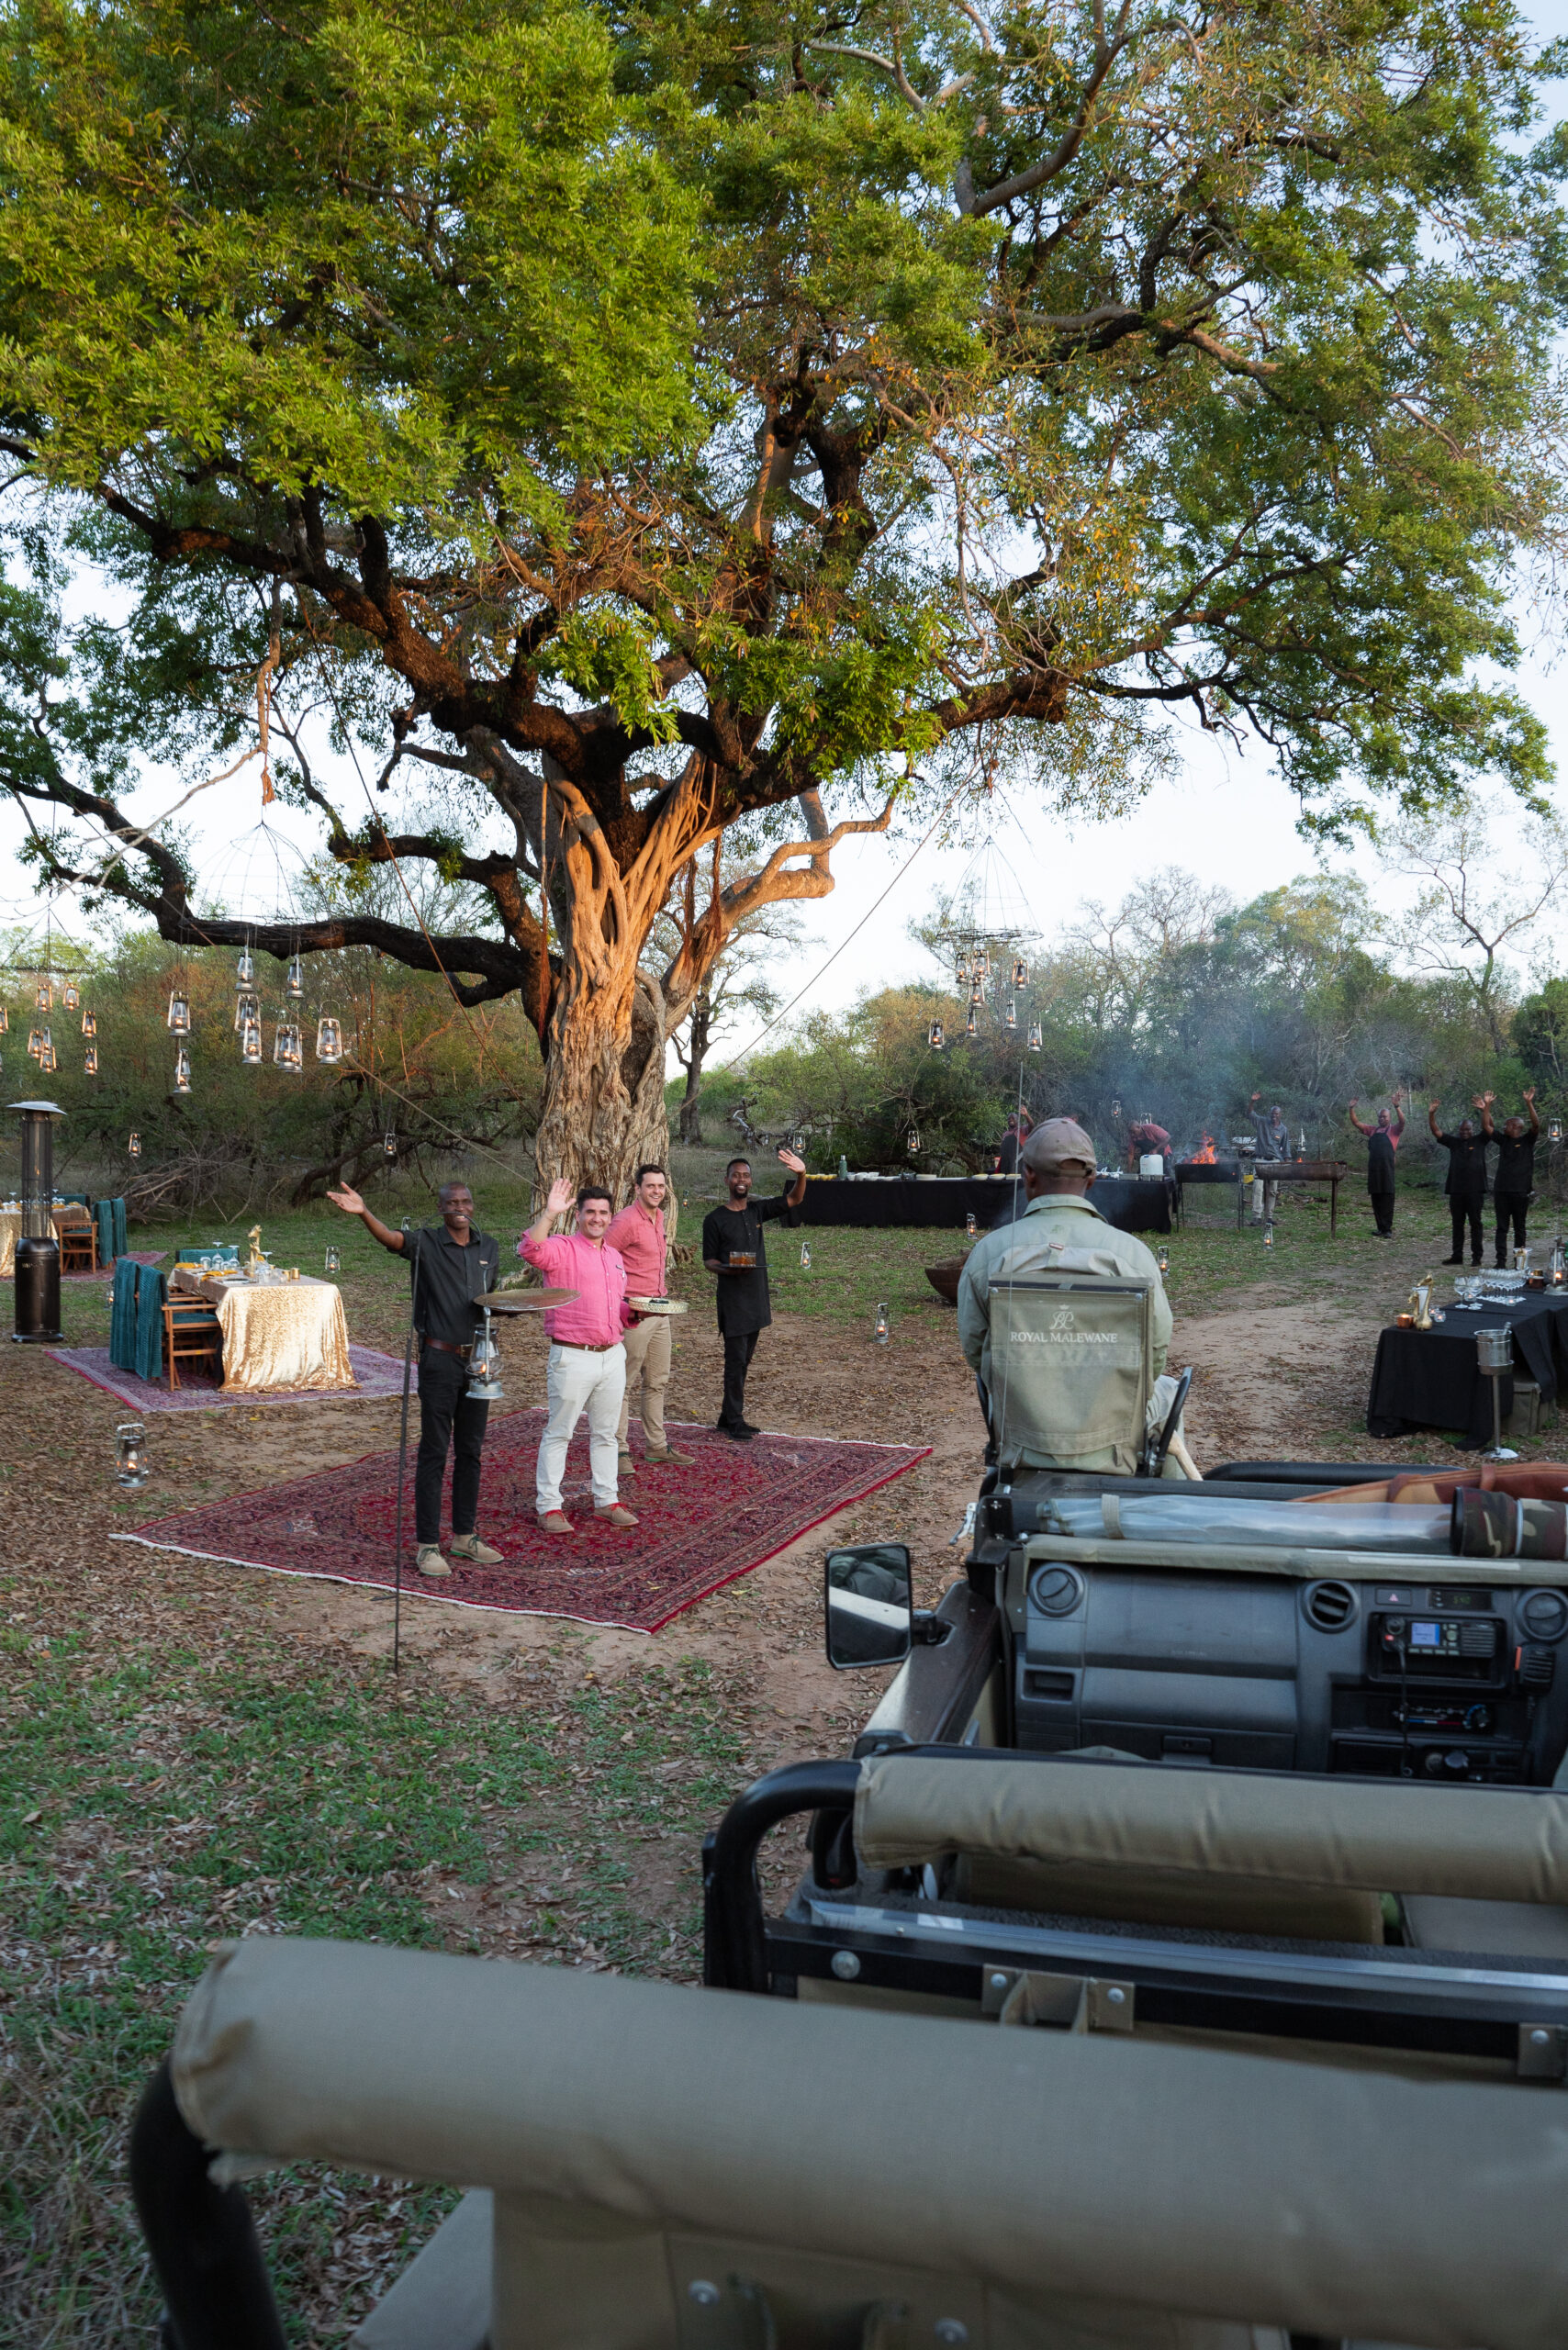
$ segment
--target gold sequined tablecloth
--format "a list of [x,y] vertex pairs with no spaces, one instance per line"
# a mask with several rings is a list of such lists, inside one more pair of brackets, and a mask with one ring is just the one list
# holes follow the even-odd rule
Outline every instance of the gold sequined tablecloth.
[[174,1285],[185,1293],[200,1295],[215,1307],[221,1330],[225,1392],[269,1393],[291,1389],[355,1389],[357,1384],[350,1363],[346,1321],[341,1292],[334,1283],[308,1278],[263,1287],[241,1281],[203,1281],[190,1275],[179,1275]]
[[16,1245],[22,1230],[22,1219],[19,1213],[0,1213],[0,1278],[10,1278],[14,1276]]

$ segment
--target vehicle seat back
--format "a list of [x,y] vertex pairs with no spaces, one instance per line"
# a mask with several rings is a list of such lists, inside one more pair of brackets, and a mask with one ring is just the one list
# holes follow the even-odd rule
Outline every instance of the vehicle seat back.
[[1037,1242],[1008,1251],[989,1275],[990,1414],[999,1460],[1004,1465],[1070,1460],[1111,1451],[1118,1472],[1133,1474],[1144,1450],[1148,1408],[1154,1382],[1152,1342],[1153,1281],[1146,1277],[1101,1269],[1092,1251],[1048,1248]]
[[[492,2350],[928,2350],[933,2343],[985,2350],[1282,2350],[1279,2330],[1450,2350],[1559,2350],[1568,2324],[1558,2102],[1485,2084],[1413,2084],[1382,2074],[1097,2035],[1011,2031],[386,1948],[258,1937],[220,1953],[185,2009],[171,2065],[179,2112],[220,2187],[266,2163],[308,2160],[493,2192]],[[383,2332],[377,2350],[459,2350],[452,2335]],[[449,2221],[483,2257],[483,2213]]]

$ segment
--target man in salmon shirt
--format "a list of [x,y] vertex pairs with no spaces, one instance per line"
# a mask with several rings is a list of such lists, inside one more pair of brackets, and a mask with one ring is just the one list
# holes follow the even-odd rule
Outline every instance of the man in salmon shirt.
[[[662,1314],[639,1314],[633,1305],[625,1337],[626,1380],[618,1425],[619,1474],[635,1473],[626,1437],[633,1395],[641,1380],[640,1415],[644,1431],[646,1461],[659,1465],[693,1466],[695,1458],[670,1447],[665,1425],[664,1404],[671,1369],[671,1330],[668,1317]],[[608,1226],[605,1244],[620,1252],[626,1269],[629,1298],[663,1298],[666,1293],[666,1246],[663,1210],[668,1184],[664,1169],[653,1162],[637,1168],[633,1200]]]
[[543,1324],[551,1343],[547,1366],[548,1422],[539,1446],[536,1479],[536,1505],[541,1530],[551,1535],[571,1535],[576,1529],[563,1511],[561,1483],[571,1437],[585,1410],[588,1416],[594,1516],[609,1527],[630,1529],[639,1521],[619,1503],[616,1429],[625,1382],[626,1272],[622,1256],[605,1242],[613,1207],[610,1192],[601,1187],[587,1184],[576,1193],[577,1225],[574,1233],[551,1235],[549,1225],[573,1203],[573,1185],[564,1176],[554,1181],[543,1210],[518,1243],[518,1253],[543,1272],[548,1284],[577,1289],[575,1300],[546,1312]]

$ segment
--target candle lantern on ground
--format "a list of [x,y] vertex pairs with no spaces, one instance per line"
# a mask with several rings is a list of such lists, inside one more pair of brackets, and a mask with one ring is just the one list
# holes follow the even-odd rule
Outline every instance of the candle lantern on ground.
[[801,1268],[807,1270],[811,1269],[812,1259],[809,1245],[806,1241],[802,1240],[801,1248]]
[[965,1225],[966,1236],[971,1239],[977,1237],[978,1229],[976,1218],[971,1209],[966,1213]]
[[54,1121],[64,1114],[58,1105],[47,1101],[24,1101],[9,1105],[21,1117],[21,1230],[15,1249],[15,1339],[23,1343],[58,1343],[62,1335],[60,1321],[60,1252],[50,1213],[53,1198],[52,1139]]
[[890,1343],[890,1326],[888,1308],[885,1302],[878,1302],[873,1333],[874,1342],[884,1346]]
[[118,1424],[116,1430],[118,1483],[128,1489],[140,1488],[146,1481],[147,1472],[145,1458],[145,1427],[140,1421]]
[[335,1246],[327,1248],[325,1254],[324,1267],[327,1276],[338,1275],[341,1270],[341,1253]]

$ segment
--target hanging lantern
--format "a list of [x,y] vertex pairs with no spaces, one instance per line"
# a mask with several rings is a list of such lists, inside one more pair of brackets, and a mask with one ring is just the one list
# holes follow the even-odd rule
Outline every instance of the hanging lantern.
[[[1562,1120],[1553,1118],[1550,1123],[1547,1131],[1548,1143],[1556,1144],[1562,1142],[1563,1132]],[[0,1033],[3,1033],[5,1024],[3,1013],[0,1013]]]
[[141,1157],[141,1144],[139,1132],[131,1129],[128,1141],[128,1154],[133,1160]]
[[191,1091],[191,1065],[188,1048],[183,1044],[177,1046],[172,1091],[178,1095],[188,1094]]
[[873,1331],[874,1343],[885,1346],[890,1343],[890,1333],[888,1308],[886,1303],[879,1302],[877,1307]]
[[933,1020],[930,1024],[928,1034],[928,1046],[934,1051],[942,1051],[945,1046],[945,1031],[941,1020]]
[[1014,957],[1012,971],[1012,984],[1015,990],[1027,985],[1028,968],[1026,962],[1022,957]]
[[80,1008],[80,991],[73,981],[68,979],[63,988],[62,999],[63,1008],[73,1013]]
[[971,1007],[980,1007],[984,1002],[985,999],[983,979],[978,974],[972,981],[969,999]]
[[921,1151],[922,1146],[920,1134],[916,1128],[912,1127],[907,1134],[907,1150],[910,1155],[916,1155]]
[[1018,1024],[1015,1000],[1010,997],[1003,1024],[1006,1031],[1015,1033]]
[[975,1008],[972,1002],[968,1012],[964,1032],[967,1038],[974,1038],[978,1033],[978,1026]]
[[987,946],[981,943],[974,951],[972,968],[976,978],[983,979],[989,975],[991,968],[991,961]]
[[8,1010],[4,1004],[0,1002],[0,1035],[7,1034],[9,1026]]
[[302,958],[297,953],[291,957],[287,967],[286,990],[290,999],[298,1000],[304,996],[304,982]]
[[45,979],[38,985],[35,1000],[36,1007],[39,1011],[47,1013],[52,1007],[52,987],[49,979]]
[[190,998],[181,985],[172,991],[169,1001],[166,1024],[170,1033],[178,1035],[188,1035],[191,1027]]
[[341,1023],[334,1017],[323,1017],[319,1020],[315,1056],[319,1063],[335,1064],[342,1060],[343,1053]]
[[299,1074],[302,1067],[302,1047],[299,1029],[295,1023],[280,1019],[275,1025],[274,1064],[286,1074]]
[[1027,1048],[1032,1052],[1037,1053],[1042,1050],[1043,1041],[1041,1024],[1037,1021],[1030,1024],[1027,1038]]
[[956,984],[961,988],[968,984],[970,976],[969,959],[967,954],[960,952],[957,959],[956,969]]
[[95,1013],[89,1009],[84,1011],[82,1020],[82,1035],[89,1040],[96,1037],[96,1021]]
[[237,960],[236,970],[236,988],[241,992],[250,991],[253,987],[255,979],[255,967],[254,958],[250,947],[246,946],[241,951]]
[[261,1015],[258,997],[252,992],[242,992],[237,995],[234,1025],[235,1031],[240,1034],[248,1024],[259,1023]]
[[27,1047],[28,1056],[37,1061],[39,1056],[42,1043],[42,1033],[36,1024],[30,1029]]
[[384,1137],[383,1149],[385,1158],[389,1161],[394,1160],[398,1153],[398,1139],[395,1130],[387,1130]]
[[84,1049],[84,1075],[95,1077],[99,1074],[98,1052],[95,1044],[89,1043]]
[[241,1049],[242,1065],[254,1067],[261,1065],[263,1052],[262,1028],[258,1019],[247,1019],[241,1031]]
[[46,1029],[44,1046],[39,1055],[38,1065],[41,1075],[50,1075],[56,1073],[58,1067],[57,1055]]

